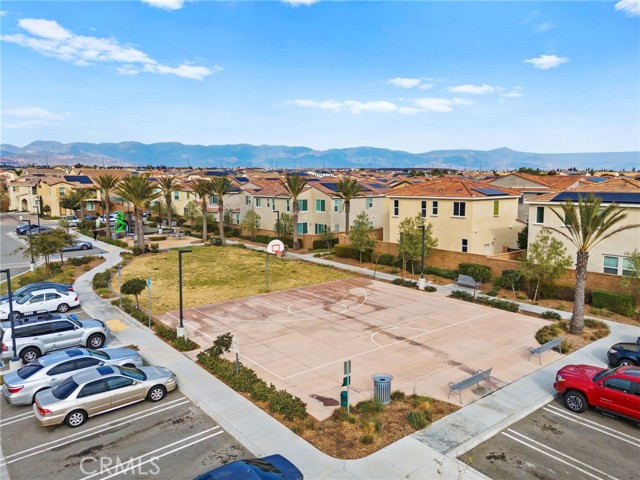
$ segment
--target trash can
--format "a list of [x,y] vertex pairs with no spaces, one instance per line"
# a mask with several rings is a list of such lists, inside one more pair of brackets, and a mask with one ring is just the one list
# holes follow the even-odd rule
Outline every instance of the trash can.
[[380,373],[376,373],[371,376],[374,382],[374,399],[379,401],[385,405],[390,403],[391,399],[391,382],[393,378],[392,374]]
[[348,395],[347,391],[341,391],[340,394],[340,406],[344,408],[347,408],[348,406]]

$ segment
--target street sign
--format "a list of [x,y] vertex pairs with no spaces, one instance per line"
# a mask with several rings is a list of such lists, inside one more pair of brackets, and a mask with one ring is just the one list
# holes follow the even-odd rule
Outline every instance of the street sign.
[[342,387],[349,386],[350,384],[350,376],[345,376],[343,379],[342,385],[341,385]]
[[236,354],[239,353],[239,341],[238,337],[233,336],[233,350]]
[[344,375],[350,375],[351,371],[351,360],[348,360],[344,362]]
[[285,247],[283,242],[281,240],[275,239],[274,238],[267,246],[267,252],[276,255],[282,255],[284,252]]

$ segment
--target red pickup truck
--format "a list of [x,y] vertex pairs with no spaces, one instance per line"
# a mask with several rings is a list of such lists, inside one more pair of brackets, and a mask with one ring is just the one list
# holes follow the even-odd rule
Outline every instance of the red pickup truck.
[[577,413],[583,412],[590,406],[638,421],[640,421],[640,367],[634,366],[624,366],[612,369],[608,369],[587,365],[567,365],[557,372],[554,388],[563,395],[565,406],[570,410]]

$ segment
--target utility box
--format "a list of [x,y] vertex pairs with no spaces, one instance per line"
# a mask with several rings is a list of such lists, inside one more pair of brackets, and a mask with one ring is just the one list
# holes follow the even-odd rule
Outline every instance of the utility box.
[[391,401],[391,382],[393,378],[392,374],[380,373],[372,374],[372,378],[374,382],[374,399],[380,402],[385,405],[389,404]]

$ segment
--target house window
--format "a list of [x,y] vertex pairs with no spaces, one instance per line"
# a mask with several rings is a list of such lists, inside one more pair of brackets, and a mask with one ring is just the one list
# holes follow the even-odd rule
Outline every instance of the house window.
[[493,205],[493,216],[499,216],[499,202],[498,200],[494,200]]
[[63,187],[59,187],[59,195],[60,197],[64,197],[65,195],[65,188]]
[[245,203],[250,206],[252,203],[251,198],[250,196],[246,196],[245,199]]
[[427,201],[421,201],[421,215],[423,218],[427,216]]
[[340,200],[338,199],[334,199],[333,202],[333,209],[334,213],[339,213],[340,211]]
[[544,224],[544,207],[536,207],[536,223],[540,224]]
[[256,200],[256,206],[257,208],[261,208],[262,200],[261,198],[257,197]]
[[235,224],[240,224],[240,214],[235,214]]
[[[190,192],[187,191],[186,194],[186,199],[189,200],[190,198]],[[247,198],[249,198],[248,196]]]
[[12,188],[13,192],[16,192],[17,190],[17,189],[14,185]]
[[461,251],[465,253],[468,252],[468,240],[466,239],[462,239],[461,247]]
[[327,225],[323,224],[315,224],[315,233],[316,235],[324,233],[327,231]]
[[604,266],[603,271],[610,274],[628,276],[634,276],[635,272],[630,258],[626,257],[610,256],[604,256]]
[[87,202],[86,206],[86,210],[89,211],[95,211],[95,206],[94,202]]
[[393,216],[399,216],[399,200],[394,200],[393,203]]
[[367,198],[366,201],[366,208],[369,209],[373,208],[373,199],[371,198]]
[[290,210],[290,199],[286,199],[286,211],[289,212]]
[[209,196],[208,199],[208,203],[209,205],[213,205],[216,204],[215,194],[214,196]]
[[373,229],[374,228],[374,224],[373,221],[370,221],[369,224],[369,228]]
[[325,200],[316,199],[316,212],[325,212]]
[[267,198],[266,201],[266,206],[267,208],[271,208],[271,199]]
[[523,204],[523,197],[522,195],[518,197],[518,204]]
[[298,200],[298,207],[300,212],[304,212],[308,211],[308,200],[304,199],[306,200]]
[[438,201],[433,201],[432,204],[432,216],[437,216],[438,214]]
[[272,201],[272,210],[275,211],[276,209],[276,202],[275,197]]
[[335,224],[334,227],[333,231],[337,233],[338,231],[339,233],[340,229],[339,224]]
[[465,217],[466,211],[466,202],[454,202],[453,205],[453,216],[456,217]]
[[173,191],[173,199],[175,200],[179,200],[180,198],[180,193],[179,191],[175,191],[174,193]]
[[297,233],[300,234],[307,234],[308,232],[308,224],[306,223],[298,223],[297,226]]

